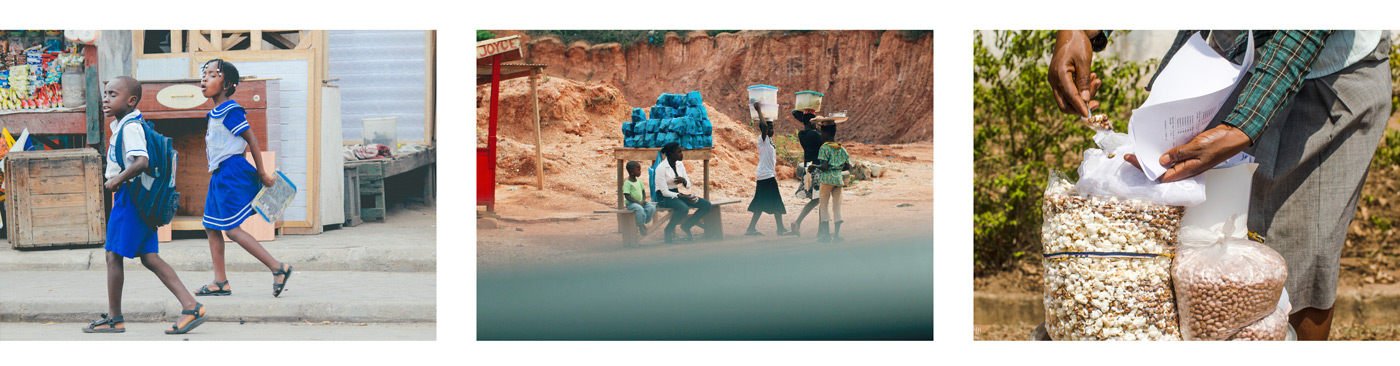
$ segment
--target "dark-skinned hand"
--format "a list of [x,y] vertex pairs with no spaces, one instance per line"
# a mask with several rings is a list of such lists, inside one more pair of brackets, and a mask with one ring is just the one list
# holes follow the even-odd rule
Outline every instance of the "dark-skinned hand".
[[1099,102],[1092,100],[1102,83],[1091,69],[1093,53],[1090,37],[1082,30],[1060,30],[1057,35],[1048,74],[1048,81],[1055,94],[1057,106],[1063,112],[1089,117],[1091,110],[1098,108]]
[[[1228,125],[1220,125],[1196,135],[1189,143],[1170,149],[1159,158],[1159,163],[1168,169],[1159,179],[1163,183],[1173,182],[1191,178],[1211,169],[1247,148],[1251,142],[1249,138],[1243,131]],[[1123,158],[1136,167],[1142,169],[1136,156],[1128,154]]]

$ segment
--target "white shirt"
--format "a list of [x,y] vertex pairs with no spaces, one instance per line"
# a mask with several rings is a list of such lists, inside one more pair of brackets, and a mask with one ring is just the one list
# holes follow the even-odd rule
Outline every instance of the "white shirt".
[[661,195],[671,198],[676,198],[679,194],[670,190],[677,189],[678,185],[673,181],[677,177],[686,178],[687,183],[689,180],[682,161],[676,162],[674,173],[670,166],[667,158],[663,157],[656,169],[656,174],[655,179],[657,187],[664,187],[659,189]]
[[759,162],[756,171],[756,180],[762,180],[769,179],[775,177],[775,173],[776,155],[774,143],[770,138],[764,138],[760,132],[757,144],[759,155]]
[[208,114],[208,125],[206,135],[206,140],[208,163],[208,171],[213,172],[220,166],[221,162],[235,155],[242,155],[248,147],[247,141],[238,135],[249,128],[244,109],[233,100],[228,100],[217,107]]
[[[119,175],[123,169],[118,165],[116,144],[118,133],[124,134],[123,141],[123,146],[125,165],[129,166],[135,163],[137,157],[149,157],[142,124],[134,122],[121,126],[125,122],[141,118],[141,112],[136,109],[121,118],[109,123],[109,128],[113,133],[109,140],[109,145],[106,153],[107,165],[104,175],[108,180]],[[153,177],[143,173],[139,175],[144,186],[148,187],[154,182]]]

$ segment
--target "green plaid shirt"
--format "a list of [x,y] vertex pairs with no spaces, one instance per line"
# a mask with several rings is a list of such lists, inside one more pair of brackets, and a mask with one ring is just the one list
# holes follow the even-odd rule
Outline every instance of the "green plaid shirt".
[[[1313,30],[1307,31],[1295,30],[1291,31],[1254,31],[1256,50],[1254,65],[1251,70],[1253,74],[1238,97],[1236,106],[1222,122],[1239,129],[1250,137],[1252,144],[1282,108],[1286,101],[1298,91],[1305,76],[1323,48],[1325,39],[1333,32],[1326,30]],[[1160,72],[1180,48],[1196,33],[1200,32],[1208,35],[1208,31],[1180,31],[1158,70]],[[1227,52],[1226,56],[1236,61],[1241,61],[1247,44],[1247,32],[1241,32]],[[1153,75],[1153,82],[1158,75]]]

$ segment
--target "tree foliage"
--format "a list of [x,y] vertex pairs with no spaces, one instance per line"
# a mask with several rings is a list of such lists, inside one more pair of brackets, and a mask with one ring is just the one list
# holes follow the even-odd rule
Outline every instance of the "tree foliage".
[[[976,274],[980,275],[1003,269],[1017,257],[1040,252],[1041,201],[1049,170],[1059,170],[1077,179],[1075,170],[1082,159],[1081,151],[1093,147],[1092,130],[1080,125],[1078,117],[1058,111],[1048,80],[1048,66],[1055,38],[1055,31],[996,31],[974,35],[974,266]],[[1156,60],[1133,62],[1102,54],[1096,54],[1092,67],[1104,82],[1096,98],[1102,105],[1093,113],[1109,115],[1118,131],[1125,131],[1130,111],[1145,100],[1147,93],[1140,88],[1156,66]]]

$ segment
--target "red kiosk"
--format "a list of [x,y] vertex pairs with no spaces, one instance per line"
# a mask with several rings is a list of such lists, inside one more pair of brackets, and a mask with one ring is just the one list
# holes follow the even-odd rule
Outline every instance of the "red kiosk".
[[536,81],[540,72],[547,65],[525,63],[521,64],[506,64],[506,62],[517,61],[523,58],[521,50],[522,41],[519,35],[477,42],[477,85],[490,84],[489,113],[487,147],[477,149],[478,175],[477,183],[478,191],[477,200],[479,206],[485,206],[487,213],[494,213],[495,201],[497,128],[499,87],[501,81],[521,77],[529,77],[535,128],[535,140],[537,175],[537,187],[542,190],[543,186],[541,139]]

